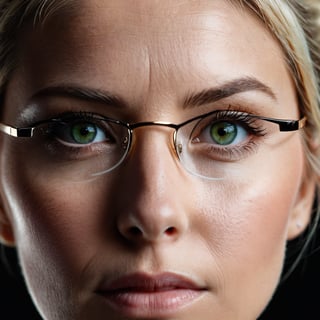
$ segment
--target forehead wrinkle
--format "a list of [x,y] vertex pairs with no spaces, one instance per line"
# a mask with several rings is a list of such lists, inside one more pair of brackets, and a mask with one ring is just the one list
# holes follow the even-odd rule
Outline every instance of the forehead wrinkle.
[[[196,2],[192,2],[191,7],[189,1],[179,1],[178,4],[164,1],[165,5],[160,5],[162,2],[136,1],[100,2],[102,1],[79,1],[79,5],[75,6],[71,6],[72,10],[59,10],[59,22],[57,26],[60,30],[61,20],[71,26],[84,27],[90,32],[92,36],[99,34],[103,34],[107,31],[109,35],[121,32],[130,33],[139,36],[142,34],[146,37],[148,33],[152,35],[176,36],[176,33],[171,34],[172,24],[175,30],[181,24],[181,31],[185,31],[185,27],[191,24],[195,27],[195,22],[199,25],[195,31],[196,35],[200,30],[206,31],[212,27],[212,31],[216,31],[216,23],[211,22],[214,14],[217,18],[226,20],[228,18],[221,8],[213,3],[209,9]],[[55,23],[56,19],[48,19],[47,23]],[[127,5],[131,2],[136,4],[133,6]],[[203,18],[208,16],[208,20]],[[190,35],[190,30],[186,35]],[[68,4],[74,3],[70,1]]]

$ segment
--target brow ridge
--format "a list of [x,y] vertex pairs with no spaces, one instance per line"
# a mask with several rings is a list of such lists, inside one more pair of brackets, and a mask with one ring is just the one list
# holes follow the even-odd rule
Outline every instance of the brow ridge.
[[186,97],[183,104],[184,108],[194,107],[216,102],[220,100],[225,99],[234,95],[237,94],[249,91],[259,91],[265,94],[274,100],[276,100],[276,96],[270,87],[255,78],[251,77],[245,77],[243,78],[235,79],[228,82],[218,87],[206,89],[200,92],[191,94]]
[[53,86],[42,89],[35,94],[32,98],[36,98],[46,96],[59,96],[91,101],[105,104],[111,106],[122,108],[127,104],[119,97],[109,92],[102,90],[83,87],[66,85]]
[[[183,106],[184,109],[212,103],[225,99],[234,95],[249,91],[259,91],[265,94],[274,100],[276,100],[276,96],[270,87],[253,77],[245,77],[232,80],[225,83],[220,86],[203,90],[197,93],[190,94],[184,99]],[[92,101],[115,107],[123,108],[127,106],[126,102],[122,98],[107,91],[97,89],[68,85],[60,85],[58,86],[53,86],[42,89],[35,94],[32,98],[47,96],[64,96],[84,100]]]

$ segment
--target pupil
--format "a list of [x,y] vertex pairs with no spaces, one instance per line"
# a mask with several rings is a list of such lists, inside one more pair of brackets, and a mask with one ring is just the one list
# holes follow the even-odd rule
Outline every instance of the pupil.
[[224,136],[228,134],[228,130],[225,129],[227,128],[219,128],[218,130],[218,134],[221,136]]
[[83,128],[80,130],[80,134],[84,136],[88,135],[90,132],[90,130],[86,127],[87,128]]

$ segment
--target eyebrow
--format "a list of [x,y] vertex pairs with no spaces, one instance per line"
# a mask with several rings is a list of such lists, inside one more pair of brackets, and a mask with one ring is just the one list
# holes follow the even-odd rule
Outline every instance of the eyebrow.
[[[197,93],[190,94],[184,99],[183,106],[184,109],[212,103],[222,100],[237,94],[249,91],[260,91],[276,101],[276,96],[270,87],[253,77],[245,77],[232,80],[221,85],[215,88],[210,88]],[[61,86],[53,86],[42,89],[33,95],[32,98],[37,98],[45,96],[59,96],[73,98],[101,103],[110,106],[118,108],[123,108],[127,107],[127,103],[122,98],[107,91],[97,89],[68,85],[63,85]]]
[[126,106],[126,104],[123,99],[115,95],[103,90],[74,86],[66,86],[57,86],[47,87],[42,89],[32,96],[32,99],[37,98],[48,96],[57,96],[66,97],[96,102],[111,106],[122,108]]
[[225,83],[221,86],[204,90],[198,93],[188,95],[185,100],[183,104],[184,108],[199,106],[215,102],[233,96],[233,95],[249,91],[259,91],[265,94],[271,98],[276,101],[276,95],[271,88],[257,79],[252,77],[245,77],[241,78],[235,79]]

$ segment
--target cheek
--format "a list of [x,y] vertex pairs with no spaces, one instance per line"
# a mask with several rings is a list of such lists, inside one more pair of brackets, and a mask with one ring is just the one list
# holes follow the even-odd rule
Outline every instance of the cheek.
[[[298,192],[302,174],[300,161],[295,161],[297,165],[295,170],[288,170],[288,165],[284,171],[277,163],[278,170],[270,170],[257,172],[253,175],[243,176],[241,179],[234,182],[224,182],[217,186],[209,186],[202,189],[199,206],[203,208],[204,218],[199,218],[197,222],[209,230],[207,233],[211,234],[213,238],[222,239],[226,243],[234,238],[238,243],[242,243],[248,237],[266,238],[277,243],[280,237],[282,243],[286,238],[287,227]],[[209,206],[203,207],[204,202],[209,204]],[[205,224],[202,222],[206,220]]]
[[[212,204],[211,208],[203,208],[203,213],[196,223],[197,223],[204,242],[207,242],[213,256],[217,258],[223,268],[229,276],[238,274],[241,268],[247,275],[251,265],[252,269],[261,268],[264,273],[267,265],[275,265],[277,269],[282,262],[287,236],[287,230],[295,198],[293,195],[296,194],[296,186],[290,185],[286,188],[282,185],[276,184],[268,179],[257,181],[252,181],[233,188],[227,187],[220,187],[219,190],[212,190],[211,194],[216,194],[210,197]],[[234,272],[235,266],[239,271]]]
[[7,196],[8,207],[12,215],[20,263],[29,289],[35,303],[47,315],[54,310],[50,308],[50,304],[59,304],[59,310],[65,314],[70,311],[70,305],[74,298],[73,290],[80,285],[79,280],[84,269],[101,245],[101,234],[97,227],[101,224],[99,220],[98,207],[102,211],[95,196],[96,192],[93,187],[74,185],[70,184],[66,186],[60,183],[55,184],[42,177],[29,175],[23,168],[20,172],[16,170],[11,174],[5,177],[5,192]]
[[[78,263],[81,268],[81,257],[88,260],[87,249],[93,246],[90,246],[91,242],[96,242],[99,235],[97,228],[99,222],[98,207],[102,212],[101,202],[99,206],[95,199],[95,192],[90,188],[69,185],[68,187],[58,186],[47,186],[35,179],[26,187],[27,193],[20,189],[14,190],[16,199],[20,199],[14,214],[15,214],[17,240],[20,251],[28,258],[30,251],[37,249],[43,257],[40,261],[44,260],[47,265],[48,262],[46,258],[52,259],[51,263],[60,264],[67,266],[74,266]],[[28,242],[28,246],[24,245]]]
[[[240,307],[246,305],[248,301],[264,304],[276,287],[281,273],[285,251],[289,223],[303,174],[304,163],[301,149],[296,147],[292,153],[288,147],[277,155],[277,151],[268,161],[260,161],[256,166],[252,165],[242,172],[240,177],[232,181],[225,181],[218,186],[211,182],[204,186],[201,192],[205,197],[197,204],[203,208],[202,213],[194,223],[197,224],[204,242],[211,252],[213,265],[218,265],[223,288],[221,292],[228,292],[228,298]],[[203,203],[210,203],[209,206],[204,207]],[[298,156],[290,158],[291,154],[296,154]],[[241,297],[237,288],[241,288]],[[255,298],[251,297],[254,291]]]

